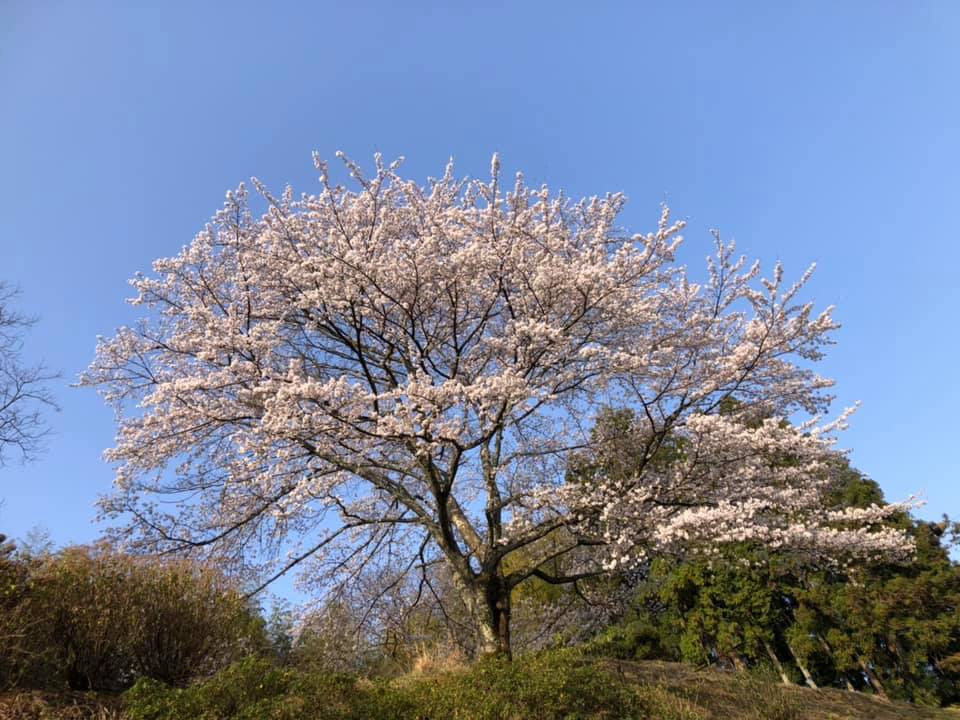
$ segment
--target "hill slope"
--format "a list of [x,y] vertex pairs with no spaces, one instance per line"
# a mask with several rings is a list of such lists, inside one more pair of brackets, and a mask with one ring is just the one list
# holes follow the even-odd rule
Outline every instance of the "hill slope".
[[[829,689],[813,690],[760,680],[747,675],[713,670],[700,671],[676,663],[579,659],[572,662],[580,669],[571,675],[569,666],[556,674],[550,671],[564,667],[550,664],[536,666],[534,675],[510,666],[490,666],[412,675],[378,683],[377,705],[357,705],[357,698],[374,689],[369,681],[341,677],[330,684],[326,676],[282,671],[270,681],[265,680],[263,664],[252,663],[202,684],[192,697],[156,685],[147,691],[134,715],[152,720],[182,720],[186,718],[279,718],[283,720],[321,720],[345,718],[369,720],[532,720],[575,718],[579,720],[615,720],[622,717],[663,720],[960,720],[960,711],[884,702],[864,694]],[[120,697],[87,693],[13,692],[0,694],[0,720],[129,720]],[[588,678],[640,699],[627,714],[600,699]],[[555,677],[565,675],[580,679],[571,685]],[[589,695],[598,701],[583,704]],[[563,695],[580,701],[564,701]],[[447,698],[438,703],[437,693]]]
[[790,687],[715,670],[700,671],[682,664],[651,661],[636,662],[610,661],[609,667],[626,681],[632,684],[657,687],[678,700],[678,717],[683,717],[683,710],[689,713],[688,717],[706,720],[725,720],[729,718],[753,718],[768,720],[960,720],[960,710],[927,708],[900,702],[885,702],[867,694],[831,689],[813,690],[798,686]]

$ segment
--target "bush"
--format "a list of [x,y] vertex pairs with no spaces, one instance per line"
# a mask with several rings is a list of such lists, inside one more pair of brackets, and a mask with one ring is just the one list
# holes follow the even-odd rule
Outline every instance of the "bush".
[[[129,687],[137,677],[146,676],[174,685],[184,684],[192,678],[213,673],[263,644],[262,622],[249,604],[222,574],[211,568],[180,560],[160,560],[124,555],[101,548],[73,548],[39,559],[22,559],[15,565],[26,578],[14,603],[20,635],[28,634],[26,645],[20,637],[17,685],[29,687],[118,690]],[[9,649],[0,647],[0,657]]]
[[124,695],[130,720],[219,720],[229,718],[240,720],[340,720],[411,720],[415,718],[455,718],[459,720],[582,719],[663,717],[663,694],[638,692],[609,673],[569,651],[555,651],[522,658],[512,663],[498,659],[486,659],[465,670],[372,681],[335,673],[307,673],[278,668],[261,659],[247,659],[205,681],[184,689],[170,688],[154,681],[142,680]]
[[292,670],[279,668],[263,658],[248,657],[205,681],[185,688],[172,688],[152,679],[141,679],[124,696],[129,720],[219,720],[225,718],[235,718],[239,720],[292,720],[300,718],[315,720],[349,720],[384,716],[377,714],[360,714],[370,708],[369,688],[363,688],[353,676],[341,674],[321,674],[309,675]]
[[627,660],[659,660],[680,661],[679,648],[673,644],[660,627],[644,619],[632,618],[624,622],[607,628],[582,645],[583,652],[591,656]]
[[429,717],[468,717],[472,720],[500,720],[536,717],[540,718],[643,717],[639,700],[634,690],[570,650],[557,650],[522,657],[511,663],[497,657],[480,661],[464,673],[453,672],[411,683],[404,688],[420,711]]
[[16,556],[14,544],[6,542],[6,537],[0,533],[0,690],[14,686],[28,679],[29,672],[40,662],[43,648],[37,645],[36,638],[42,631],[39,620],[28,613],[25,602],[31,587],[31,563]]

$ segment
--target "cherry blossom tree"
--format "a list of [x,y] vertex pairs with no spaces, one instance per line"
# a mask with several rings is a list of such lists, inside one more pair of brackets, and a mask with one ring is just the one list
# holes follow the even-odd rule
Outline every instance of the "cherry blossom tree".
[[[821,424],[831,383],[811,370],[836,326],[830,315],[796,299],[810,271],[797,284],[785,285],[779,264],[768,280],[718,237],[705,282],[695,282],[676,261],[682,226],[663,211],[655,232],[629,236],[615,224],[625,200],[620,193],[573,202],[544,188],[529,188],[521,175],[505,191],[496,155],[488,181],[457,179],[451,165],[423,188],[377,158],[372,178],[344,156],[354,189],[332,184],[326,163],[316,160],[322,187],[317,195],[273,194],[253,180],[268,209],[255,218],[243,186],[227,195],[226,207],[177,256],[154,263],[154,274],[133,279],[143,320],[102,340],[82,384],[98,387],[118,412],[119,438],[106,457],[117,464],[115,492],[101,501],[106,516],[130,519],[119,531],[128,541],[153,551],[200,553],[227,561],[274,560],[258,567],[265,583],[298,566],[308,578],[329,589],[372,572],[385,594],[407,585],[416,596],[430,594],[430,576],[441,566],[471,613],[480,651],[510,653],[510,592],[529,578],[564,585],[635,566],[652,553],[707,548],[716,543],[754,541],[797,551],[815,561],[849,553],[865,556],[908,554],[910,544],[900,533],[878,526],[892,506],[824,514],[820,497],[829,485],[834,425]],[[590,437],[595,417],[608,406],[632,408],[631,441],[644,449],[630,474],[593,472],[589,481],[570,481],[570,461],[609,439]]]

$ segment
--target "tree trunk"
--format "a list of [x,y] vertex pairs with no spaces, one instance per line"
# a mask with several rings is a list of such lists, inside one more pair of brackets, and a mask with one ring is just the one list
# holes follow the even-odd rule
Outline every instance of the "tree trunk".
[[494,654],[503,656],[509,659],[512,657],[511,636],[510,630],[511,614],[510,589],[502,576],[495,576],[488,581],[485,590],[485,616],[480,621],[481,649],[484,655]]
[[813,689],[818,689],[818,687],[809,671],[804,663],[789,643],[785,643],[787,647],[804,677],[806,684]]
[[495,575],[487,579],[480,579],[481,584],[463,585],[464,592],[463,596],[473,617],[476,629],[476,653],[480,656],[500,655],[510,659],[512,655],[511,638],[511,613],[510,590],[503,575]]
[[502,574],[495,571],[489,575],[465,577],[456,572],[452,573],[452,580],[460,596],[466,604],[474,625],[476,642],[475,651],[478,656],[501,655],[510,659],[512,655],[510,627],[511,616],[510,589]]
[[776,654],[774,649],[767,640],[763,640],[763,645],[775,668],[778,672],[784,685],[793,685],[783,666]]
[[862,657],[858,657],[858,662],[872,688],[879,698],[889,703],[889,698],[880,680],[870,667],[868,663],[864,661]]

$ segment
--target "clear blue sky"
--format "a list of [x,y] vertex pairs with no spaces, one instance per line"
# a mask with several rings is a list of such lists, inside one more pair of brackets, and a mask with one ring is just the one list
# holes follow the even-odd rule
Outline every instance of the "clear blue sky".
[[688,221],[689,257],[706,255],[711,227],[718,227],[769,267],[779,257],[795,277],[813,260],[820,266],[808,294],[821,305],[834,303],[843,328],[822,372],[838,379],[838,406],[864,402],[844,440],[856,465],[876,479],[892,500],[920,490],[930,501],[922,516],[960,515],[960,420],[960,222],[960,2],[939,2],[469,3],[61,2],[4,0],[0,16],[0,277],[23,286],[22,307],[42,318],[28,340],[29,353],[64,371],[49,452],[37,464],[0,469],[0,530],[19,537],[34,525],[45,526],[59,544],[95,538],[93,502],[110,487],[111,472],[100,457],[113,438],[112,414],[92,391],[68,387],[91,359],[96,337],[132,320],[126,278],[186,244],[237,183],[255,174],[277,190],[289,180],[299,190],[316,188],[311,150],[331,159],[338,148],[366,163],[374,151],[407,156],[406,172],[418,178],[438,174],[451,154],[464,174],[486,173],[492,151],[500,151],[507,171],[523,168],[531,182],[547,181],[576,195],[622,190],[631,198],[623,222],[634,231],[652,228],[663,200]]

